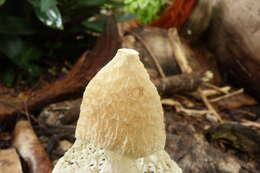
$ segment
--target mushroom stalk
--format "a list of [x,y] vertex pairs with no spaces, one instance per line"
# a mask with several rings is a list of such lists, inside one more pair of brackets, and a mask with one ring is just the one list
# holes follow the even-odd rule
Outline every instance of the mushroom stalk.
[[160,100],[160,97],[153,83],[150,81],[149,76],[139,58],[138,52],[131,49],[119,49],[116,55],[106,66],[101,69],[89,83],[84,93],[80,114],[76,130],[76,143],[65,154],[58,162],[54,168],[53,173],[121,173],[126,172],[131,173],[156,172],[169,173],[181,173],[182,171],[164,150],[166,137],[164,124],[163,111]]

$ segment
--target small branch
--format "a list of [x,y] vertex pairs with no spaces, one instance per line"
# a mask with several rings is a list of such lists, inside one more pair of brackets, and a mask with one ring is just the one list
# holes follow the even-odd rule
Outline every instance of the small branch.
[[165,78],[157,79],[156,79],[152,81],[155,85],[160,93],[175,93],[187,91],[192,91],[196,90],[203,81],[202,79],[203,79],[204,74],[202,73],[194,73],[190,74],[184,74],[169,76]]
[[29,121],[23,120],[19,120],[16,124],[14,132],[14,139],[13,144],[15,148],[16,148],[21,156],[27,163],[29,167],[31,173],[51,173],[52,169],[52,164],[49,159],[47,154],[44,150],[44,149],[39,140],[34,132],[32,127]]
[[203,92],[203,90],[202,92],[200,88],[199,91],[199,92],[201,96],[201,100],[202,99],[204,103],[212,114],[215,116],[220,123],[223,123],[223,121],[221,117],[214,108],[209,101],[207,97]]
[[[208,97],[219,95],[224,92],[228,92],[231,88],[228,86],[224,87],[218,89],[220,90],[210,89],[203,89],[204,96],[205,95]],[[200,94],[197,92],[193,92],[191,95],[196,98],[199,99],[200,99]],[[218,91],[221,90],[222,90],[222,92]]]
[[166,76],[164,72],[162,67],[161,66],[157,58],[153,53],[153,52],[143,39],[137,34],[135,32],[129,31],[131,34],[139,40],[148,52],[152,58],[157,69],[159,73],[162,78],[165,78]]
[[[207,97],[212,96],[220,95],[222,93],[230,90],[231,88],[227,86],[227,87],[218,88],[220,89],[218,90],[211,89],[207,89],[203,90],[204,93]],[[219,91],[219,90],[223,90],[221,91],[223,92]]]
[[242,125],[251,127],[260,129],[260,123],[247,120],[241,120],[243,121],[239,124],[243,124]]
[[178,32],[176,28],[170,28],[168,31],[168,35],[175,57],[176,60],[179,65],[180,68],[183,73],[188,73],[188,74],[192,73],[192,69],[189,65],[184,51],[182,47],[182,44],[178,34]]
[[229,92],[228,91],[232,88],[228,86],[224,87],[219,87],[214,85],[210,83],[203,83],[203,85],[208,86],[206,87],[211,88],[219,92],[219,93],[228,94]]
[[169,106],[177,107],[181,107],[182,106],[181,103],[172,99],[162,99],[161,102],[161,104]]
[[162,99],[161,102],[164,105],[171,106],[175,107],[178,112],[181,112],[186,114],[187,115],[191,116],[200,115],[198,116],[204,115],[210,112],[207,110],[203,110],[187,109],[185,108],[181,105],[182,104],[172,99]]
[[229,93],[225,95],[212,99],[208,100],[211,102],[217,102],[224,99],[234,96],[240,94],[244,92],[244,91],[243,87],[242,89],[240,89],[231,93]]

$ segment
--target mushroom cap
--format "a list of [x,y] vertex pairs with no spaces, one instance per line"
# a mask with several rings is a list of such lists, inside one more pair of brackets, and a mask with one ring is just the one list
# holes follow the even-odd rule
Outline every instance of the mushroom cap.
[[143,157],[150,154],[164,149],[166,136],[165,133],[163,111],[160,100],[160,97],[155,87],[149,78],[149,76],[139,58],[138,52],[130,49],[119,49],[116,55],[107,65],[103,67],[89,83],[86,88],[81,106],[80,116],[77,124],[76,133],[76,139],[92,143],[97,146],[119,153],[128,157],[136,158]]

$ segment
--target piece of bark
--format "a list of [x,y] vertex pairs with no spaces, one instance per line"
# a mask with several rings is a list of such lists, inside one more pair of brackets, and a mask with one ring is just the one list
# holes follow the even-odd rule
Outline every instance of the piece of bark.
[[222,69],[230,74],[231,80],[234,83],[244,88],[252,94],[252,96],[260,98],[259,93],[260,95],[259,79],[260,81],[260,46],[259,42],[260,38],[260,0],[215,0],[215,8],[213,14],[213,19],[211,28],[208,37],[211,43],[211,47],[214,51],[217,56],[216,56],[221,64]]
[[45,152],[43,147],[33,130],[31,125],[29,121],[23,120],[19,120],[16,124],[14,132],[14,136],[13,145],[18,151],[21,156],[26,162],[27,163],[31,173],[51,173],[52,169],[53,166],[48,157],[47,153]]
[[11,148],[11,149],[0,150],[0,172],[3,173],[23,173],[21,163],[18,155],[15,149]]
[[163,94],[170,93],[175,93],[188,91],[192,91],[196,90],[203,81],[203,73],[193,73],[191,74],[184,74],[169,76],[165,78],[161,78],[153,80],[152,81],[155,85],[156,86],[159,93],[165,93]]
[[24,98],[20,99],[15,97],[13,98],[0,98],[0,123],[7,119],[9,119],[14,115],[18,113],[24,113],[28,111],[30,112],[36,110],[38,110],[51,103],[63,100],[67,98],[75,97],[81,95],[87,83],[96,73],[103,66],[114,56],[116,52],[121,46],[121,42],[120,37],[117,30],[116,22],[114,18],[109,18],[107,22],[105,31],[101,36],[96,45],[93,51],[85,52],[79,59],[65,78],[65,79],[52,83],[34,92],[28,92]]

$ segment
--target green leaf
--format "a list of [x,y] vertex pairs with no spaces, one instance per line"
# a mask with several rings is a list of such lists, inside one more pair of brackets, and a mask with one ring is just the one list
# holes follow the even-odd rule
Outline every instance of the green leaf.
[[96,32],[102,32],[104,27],[105,21],[106,23],[107,16],[101,15],[103,16],[100,16],[97,20],[93,21],[86,20],[82,22],[82,25],[86,27],[86,28]]
[[116,8],[122,8],[124,6],[124,2],[120,1],[113,0],[111,1],[107,4],[111,5]]
[[52,28],[59,29],[63,30],[62,18],[58,8],[56,7],[52,7],[52,8],[45,11],[41,11],[40,9],[35,9],[35,12],[39,20],[46,25]]
[[57,5],[57,1],[55,0],[41,0],[40,3],[41,11],[45,11],[50,9],[56,6]]
[[7,68],[5,68],[7,69],[3,71],[0,76],[0,80],[6,85],[10,87],[14,82],[15,80],[15,72],[13,68],[9,67]]
[[1,25],[0,26],[0,34],[4,34],[21,35],[27,35],[34,34],[35,32],[34,28],[31,25],[31,24],[22,18],[21,18],[14,16],[0,16]]
[[35,77],[39,76],[39,75],[41,71],[41,69],[39,65],[32,63],[28,63],[24,64],[20,64],[22,65],[22,69],[24,70],[30,74],[30,76]]
[[29,0],[30,3],[32,4],[37,17],[42,23],[52,28],[58,29],[62,30],[63,28],[62,17],[60,12],[56,4],[56,0],[55,2],[49,2],[51,0],[47,0],[48,2],[42,2],[46,0]]
[[5,2],[5,0],[0,0],[0,6],[4,4]]
[[8,37],[4,35],[1,35],[0,38],[1,42],[0,43],[0,51],[16,65],[20,68],[29,73],[33,76],[37,76],[39,74],[40,70],[39,66],[35,65],[33,61],[38,59],[42,56],[42,52],[37,48],[35,46],[24,41],[19,37],[15,36],[10,36]]
[[28,72],[31,76],[35,77],[39,75],[40,71],[40,67],[34,63],[34,61],[39,59],[42,55],[42,52],[37,48],[30,44],[26,43],[24,43],[23,47],[23,51],[17,56],[13,58],[17,61],[16,64],[18,66],[22,69]]
[[21,39],[19,38],[21,37],[14,36],[0,35],[0,41],[1,39],[0,46],[0,51],[8,57],[10,58],[14,58],[14,57],[18,56],[23,49],[23,44]]
[[106,3],[108,1],[106,0],[78,0],[78,2],[76,2],[80,5],[87,6],[100,6]]
[[129,13],[122,13],[124,14],[120,14],[116,16],[116,18],[118,22],[122,22],[133,19],[137,17],[137,15]]

